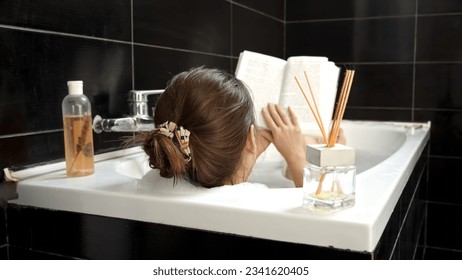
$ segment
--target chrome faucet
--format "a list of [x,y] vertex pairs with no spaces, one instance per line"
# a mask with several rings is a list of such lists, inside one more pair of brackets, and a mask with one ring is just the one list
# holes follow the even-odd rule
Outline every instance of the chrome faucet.
[[[128,94],[129,116],[122,118],[117,118],[103,119],[98,115],[95,116],[93,120],[93,129],[95,133],[108,132],[128,132],[149,131],[154,128],[154,118],[148,114],[148,101],[147,96],[152,95],[160,95],[165,91],[162,89],[160,90],[131,90]],[[151,109],[154,115],[154,108]]]

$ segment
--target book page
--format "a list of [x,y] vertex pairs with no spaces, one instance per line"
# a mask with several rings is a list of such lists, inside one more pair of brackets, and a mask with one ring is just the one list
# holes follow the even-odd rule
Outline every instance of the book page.
[[282,81],[284,68],[286,61],[282,59],[258,53],[248,51],[244,51],[240,55],[235,73],[236,77],[245,83],[250,90],[253,100],[256,113],[256,125],[261,128],[268,129],[262,117],[261,110],[269,103],[278,103]]
[[281,93],[279,103],[283,108],[291,107],[298,117],[302,131],[305,135],[321,136],[321,131],[307,102],[295,80],[297,78],[312,106],[315,108],[311,93],[304,72],[306,72],[318,109],[323,127],[327,134],[329,130],[336,98],[338,81],[339,69],[333,62],[329,62],[326,57],[307,57],[292,57],[287,60],[283,83],[281,87]]

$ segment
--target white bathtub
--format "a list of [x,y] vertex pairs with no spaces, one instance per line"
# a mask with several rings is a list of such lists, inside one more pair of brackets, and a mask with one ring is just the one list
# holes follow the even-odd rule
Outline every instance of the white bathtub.
[[65,178],[64,162],[16,172],[21,179],[18,185],[18,198],[13,203],[38,207],[172,225],[274,240],[321,246],[332,246],[336,248],[372,252],[377,244],[400,195],[411,173],[429,138],[429,124],[343,121],[343,125],[348,145],[356,148],[357,156],[356,206],[330,215],[314,213],[302,207],[302,189],[293,188],[292,183],[282,175],[283,163],[281,156],[272,148],[259,159],[249,180],[267,185],[269,188],[259,184],[245,184],[208,189],[194,187],[183,181],[172,187],[172,181],[159,177],[158,172],[147,167],[145,154],[138,148],[98,155],[94,175],[80,178]]

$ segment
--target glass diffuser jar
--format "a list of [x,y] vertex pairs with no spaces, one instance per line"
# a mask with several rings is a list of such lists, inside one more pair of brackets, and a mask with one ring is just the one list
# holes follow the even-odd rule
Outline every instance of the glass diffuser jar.
[[324,145],[307,145],[307,164],[304,169],[303,194],[303,205],[313,210],[324,212],[333,212],[354,206],[355,202],[356,168],[354,164],[355,158],[355,151],[350,147],[338,144],[332,147],[328,147]]

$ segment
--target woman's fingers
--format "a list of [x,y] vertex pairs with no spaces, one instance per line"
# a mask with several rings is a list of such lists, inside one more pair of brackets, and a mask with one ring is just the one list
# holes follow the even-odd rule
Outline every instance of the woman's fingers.
[[298,127],[299,125],[298,117],[297,117],[295,113],[290,106],[288,109],[290,116],[293,125]]
[[291,120],[290,122],[289,118],[282,108],[280,106],[272,104],[275,110],[275,112],[279,117],[280,125],[289,125],[291,124]]
[[269,114],[271,117],[276,126],[279,127],[284,124],[283,119],[282,121],[281,116],[279,112],[278,111],[277,106],[271,103],[269,103],[267,107],[268,109]]
[[277,127],[294,125],[295,126],[299,126],[298,119],[293,110],[289,107],[290,118],[279,105],[274,105],[276,104],[269,103],[267,107],[264,107],[262,112],[264,120],[269,128],[272,129]]
[[276,128],[277,128],[277,124],[274,121],[270,113],[268,108],[269,106],[262,108],[262,115],[265,122],[269,129],[272,130]]

